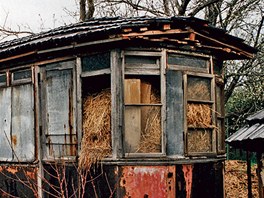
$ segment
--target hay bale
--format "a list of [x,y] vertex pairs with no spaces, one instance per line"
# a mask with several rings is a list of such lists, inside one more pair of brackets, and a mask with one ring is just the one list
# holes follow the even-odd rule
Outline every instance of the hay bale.
[[203,128],[212,127],[212,119],[211,112],[212,110],[209,104],[200,104],[191,103],[187,104],[187,125],[190,127],[199,128]]
[[[147,114],[145,123],[146,123],[144,127],[141,132],[141,137],[138,152],[143,153],[154,153],[161,152],[161,108],[158,106],[153,106],[151,107],[145,107],[144,111],[145,111],[147,110]],[[160,98],[156,91],[152,88],[150,98],[150,103],[152,104],[156,104],[160,103]]]
[[208,100],[212,99],[211,98],[210,93],[210,87],[208,86],[208,82],[200,79],[196,79],[188,83],[187,96],[190,99]]
[[111,145],[111,123],[110,125],[111,119],[111,92],[109,88],[98,93],[89,96],[84,99],[83,108],[83,135],[81,143],[81,148],[79,162],[79,167],[84,168],[90,169],[91,165],[96,163],[106,157],[110,155],[112,150]]
[[207,130],[196,130],[192,131],[188,131],[188,152],[208,152],[212,151],[212,147],[211,146],[212,144],[211,131]]

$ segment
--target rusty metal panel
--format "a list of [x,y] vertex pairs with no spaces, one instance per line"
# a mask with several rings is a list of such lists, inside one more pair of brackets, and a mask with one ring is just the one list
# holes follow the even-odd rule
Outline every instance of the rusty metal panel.
[[120,181],[120,186],[124,188],[125,193],[124,198],[136,198],[141,197],[148,198],[169,198],[176,197],[175,192],[175,178],[176,170],[175,166],[124,166],[122,173],[122,177]]
[[11,121],[11,88],[2,88],[4,89],[0,89],[0,133],[0,150],[1,148],[0,157],[0,161],[11,161],[12,159],[12,151],[10,143],[11,143],[11,133],[10,129]]
[[32,84],[27,84],[23,85],[12,87],[12,134],[11,136],[14,153],[14,161],[33,161],[35,158],[35,147],[34,124],[34,101],[33,88]]
[[47,71],[46,80],[46,117],[47,121],[46,142],[49,148],[47,154],[51,157],[56,157],[71,156],[76,154],[76,150],[75,145],[77,141],[75,129],[74,125],[73,108],[73,91],[72,72],[71,68],[66,70],[53,70]]

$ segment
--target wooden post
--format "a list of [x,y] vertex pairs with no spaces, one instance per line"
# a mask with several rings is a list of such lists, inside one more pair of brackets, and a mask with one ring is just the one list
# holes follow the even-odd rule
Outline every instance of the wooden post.
[[252,189],[251,174],[251,159],[250,152],[248,151],[246,151],[247,155],[247,175],[248,179],[247,177],[248,181],[248,198],[252,198]]
[[257,172],[258,182],[258,186],[259,198],[264,198],[263,191],[263,182],[261,177],[261,173],[262,167],[263,165],[261,160],[262,154],[261,152],[257,152]]

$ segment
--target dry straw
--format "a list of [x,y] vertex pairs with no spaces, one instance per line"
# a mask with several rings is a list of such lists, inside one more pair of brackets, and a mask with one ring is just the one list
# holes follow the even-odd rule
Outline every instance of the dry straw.
[[187,94],[189,99],[195,99],[206,100],[210,100],[210,90],[206,81],[199,80],[201,81],[195,81],[189,84],[188,83],[188,87]]
[[95,164],[102,159],[110,155],[111,151],[111,123],[110,125],[111,119],[111,93],[109,88],[98,93],[89,96],[84,99],[83,108],[83,136],[81,144],[81,148],[79,161],[79,165],[81,168],[85,168],[89,169],[93,163]]
[[[147,117],[146,124],[142,130],[141,135],[140,143],[139,147],[138,152],[143,153],[151,153],[160,152],[161,150],[161,108],[157,106],[153,106],[151,107],[145,107],[143,108],[147,108]],[[151,89],[150,104],[160,103],[160,98],[156,92],[155,90]]]
[[188,132],[188,151],[191,152],[207,152],[211,151],[211,130],[209,129],[206,130],[205,128],[212,128],[212,118],[211,113],[212,115],[212,110],[209,104],[201,104],[189,103],[187,106],[187,121],[188,127],[197,128],[204,128],[202,129],[196,129],[189,131]]

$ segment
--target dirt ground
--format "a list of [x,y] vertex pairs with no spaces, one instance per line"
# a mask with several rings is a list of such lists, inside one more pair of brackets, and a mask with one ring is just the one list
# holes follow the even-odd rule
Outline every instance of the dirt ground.
[[[247,169],[246,162],[242,161],[233,160],[229,160],[225,162],[225,188],[226,198],[247,198]],[[253,198],[258,198],[258,181],[256,173],[256,165],[253,165],[252,167],[251,165],[252,187]]]

